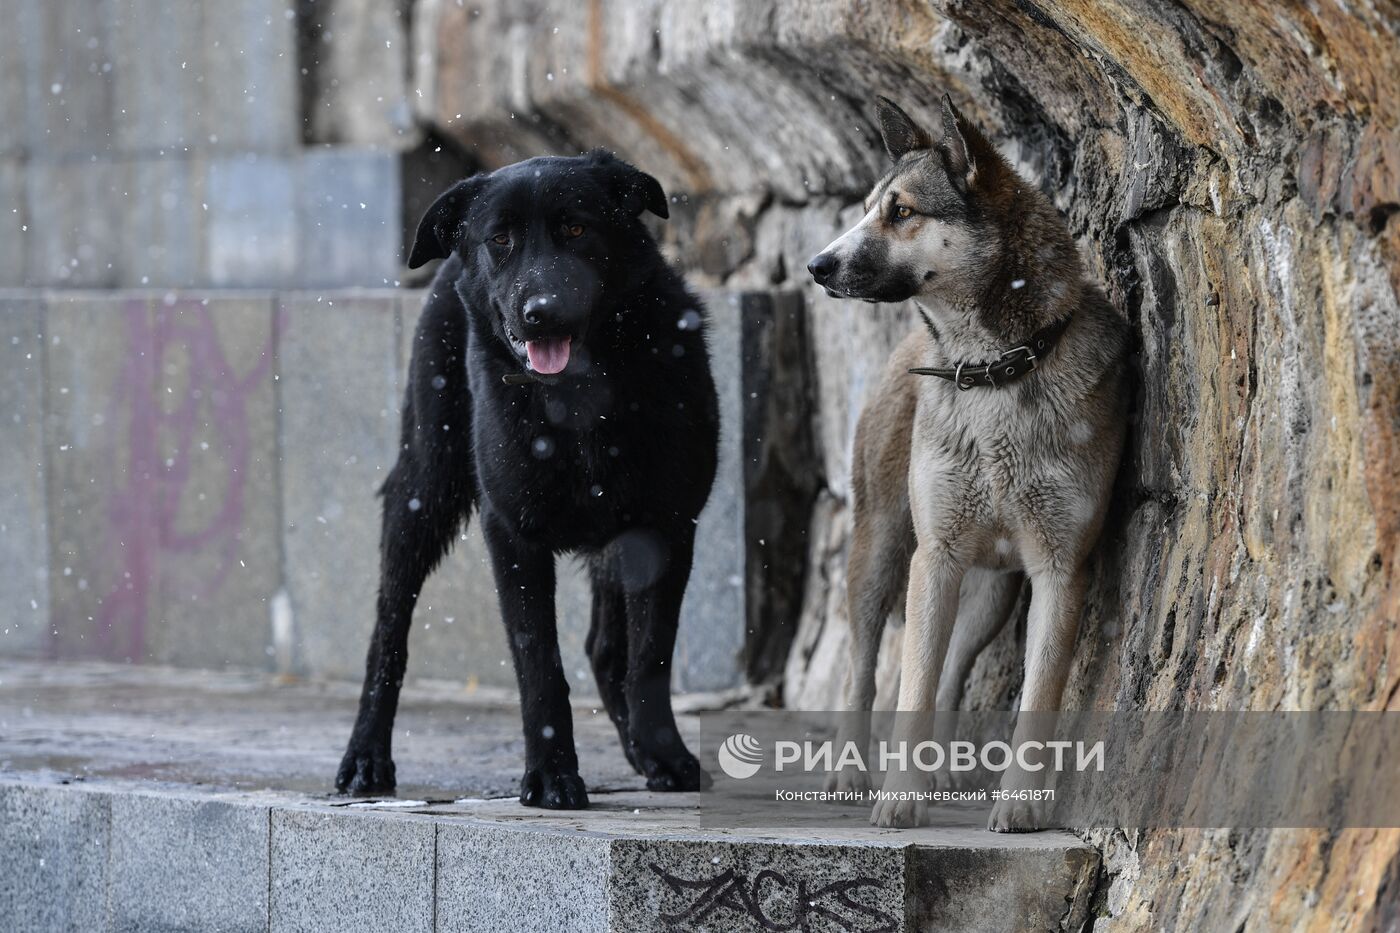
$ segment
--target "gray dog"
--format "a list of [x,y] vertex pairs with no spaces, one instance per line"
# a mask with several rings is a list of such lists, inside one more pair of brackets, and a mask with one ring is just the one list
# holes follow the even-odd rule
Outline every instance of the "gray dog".
[[[1085,587],[1085,561],[1100,532],[1120,455],[1127,417],[1123,375],[1127,337],[1125,324],[1086,276],[1065,225],[1047,198],[1020,177],[945,96],[941,133],[931,136],[894,103],[880,99],[879,116],[884,143],[895,164],[866,198],[864,218],[812,260],[808,270],[832,296],[882,302],[916,300],[927,327],[901,342],[859,420],[852,468],[855,520],[848,570],[849,615],[853,633],[847,740],[867,750],[880,632],[900,593],[907,590],[900,688],[894,742],[929,739],[932,712],[955,710],[974,659],[1004,625],[1025,573],[1032,580],[1023,685],[1013,745],[1049,740],[1054,718],[1025,714],[1058,711],[1070,667]],[[904,799],[880,799],[871,820],[881,826],[915,826],[926,818],[926,803],[910,792],[929,789],[923,772],[890,770],[883,789]],[[989,828],[1002,832],[1041,828],[1044,812],[1033,799],[1003,799],[994,805]],[[1018,792],[1043,788],[1043,773],[1013,765],[1003,775],[1002,790]],[[846,770],[833,778],[838,790],[867,790],[867,775]]]

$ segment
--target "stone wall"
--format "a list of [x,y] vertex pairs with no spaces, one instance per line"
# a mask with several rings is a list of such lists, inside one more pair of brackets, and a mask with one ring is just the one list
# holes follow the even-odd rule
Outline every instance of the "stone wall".
[[[415,143],[401,59],[396,87],[373,54],[356,49],[368,40],[348,28],[345,41],[299,54],[299,37],[314,27],[336,27],[297,16],[291,0],[172,3],[159,0],[0,0],[0,265],[0,287],[265,287],[392,286],[398,283],[402,234],[398,150]],[[329,86],[307,107],[299,92],[302,59],[310,76],[352,70],[361,80]],[[393,33],[377,20],[361,16],[362,28],[379,30],[378,48],[393,47]],[[342,62],[354,54],[354,69]]]
[[[845,648],[843,592],[850,440],[861,402],[889,349],[912,325],[911,309],[836,303],[806,285],[804,261],[853,218],[853,206],[883,166],[870,100],[884,92],[927,120],[945,89],[1061,207],[1090,267],[1136,332],[1133,428],[1082,629],[1069,700],[1097,708],[1400,708],[1400,306],[1400,26],[1391,0],[1280,5],[1192,0],[478,0],[261,0],[173,5],[156,0],[0,1],[0,285],[260,287],[262,292],[17,293],[0,308],[0,409],[13,427],[1,456],[0,556],[5,557],[3,650],[352,672],[359,653],[373,522],[361,508],[390,454],[404,331],[415,309],[398,296],[268,291],[395,282],[402,202],[418,203],[458,166],[605,145],[656,173],[674,197],[666,245],[700,285],[803,292],[766,334],[745,331],[779,304],[731,317],[728,365],[743,490],[741,559],[703,584],[743,592],[743,613],[692,627],[698,646],[738,651],[750,679],[773,681],[790,639],[781,690],[790,706],[835,706]],[[1091,833],[1106,858],[1096,900],[1100,927],[1395,926],[1400,831]],[[481,601],[480,552],[467,541],[428,592],[414,662],[453,676],[505,659],[447,607]],[[968,686],[981,707],[1015,702],[1020,631],[1012,625],[979,663]],[[882,665],[888,690],[899,633],[891,630]],[[346,357],[318,368],[325,345]]]
[[[9,441],[0,451],[0,551],[7,570],[0,582],[0,655],[65,659],[100,659],[190,667],[272,670],[291,676],[349,680],[362,678],[378,582],[379,488],[394,462],[411,339],[423,296],[415,291],[338,289],[317,292],[219,291],[0,291],[0,395]],[[755,543],[775,521],[750,508],[750,464],[770,459],[763,447],[745,442],[743,389],[763,377],[754,322],[789,328],[793,310],[771,294],[708,292],[709,340],[724,425],[717,482],[697,528],[697,554],[677,644],[675,686],[685,692],[722,691],[741,685],[748,619],[772,574],[800,581]],[[515,683],[483,540],[473,520],[420,595],[407,675],[512,691]],[[566,559],[560,577],[560,646],[573,688],[585,697],[596,692],[584,648],[592,603],[581,563]]]
[[[1010,158],[1061,207],[1091,269],[1136,332],[1134,420],[1111,519],[1098,554],[1068,699],[1099,708],[1400,709],[1400,312],[1395,295],[1400,279],[1400,16],[1392,3],[1251,4],[1142,0],[933,0],[754,0],[710,3],[529,1],[415,4],[415,60],[427,116],[488,166],[529,154],[605,144],[656,173],[677,200],[669,235],[677,256],[699,279],[805,287],[804,261],[851,218],[851,206],[882,167],[870,100],[882,92],[929,120],[943,91],[993,134]],[[1097,901],[1101,927],[1393,927],[1400,876],[1400,831],[1093,833],[1107,859]],[[890,346],[910,328],[910,310],[835,303],[807,287],[807,337],[814,365],[815,496],[803,617],[784,690],[790,703],[820,707],[834,704],[844,643],[843,577],[849,444],[861,401]],[[1010,629],[978,664],[969,689],[983,706],[1015,701],[1018,632]]]

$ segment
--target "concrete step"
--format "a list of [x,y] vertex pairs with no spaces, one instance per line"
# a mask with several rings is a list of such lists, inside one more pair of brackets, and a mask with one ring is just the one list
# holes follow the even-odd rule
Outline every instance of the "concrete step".
[[622,760],[610,725],[585,704],[575,710],[581,767],[593,798],[590,810],[560,813],[521,808],[512,797],[521,759],[516,712],[499,697],[427,685],[406,692],[395,748],[402,787],[396,800],[353,802],[329,794],[329,785],[354,709],[354,687],[341,684],[286,684],[259,677],[150,668],[5,662],[0,663],[0,916],[17,919],[19,930],[618,930],[999,930],[1079,928],[1085,919],[1098,868],[1097,853],[1066,832],[1004,837],[978,828],[979,814],[940,810],[934,826],[911,831],[873,829],[859,820],[837,828],[727,827],[701,817],[707,794],[649,794]]

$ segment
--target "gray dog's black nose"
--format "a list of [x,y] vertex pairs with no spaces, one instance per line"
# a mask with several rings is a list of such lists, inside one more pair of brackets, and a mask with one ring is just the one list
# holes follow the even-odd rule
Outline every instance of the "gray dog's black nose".
[[526,323],[532,325],[537,325],[547,316],[547,312],[555,296],[546,294],[532,296],[525,301],[523,308],[523,317]]
[[839,265],[839,261],[835,256],[828,253],[820,253],[808,263],[807,269],[818,284],[824,284],[836,271]]

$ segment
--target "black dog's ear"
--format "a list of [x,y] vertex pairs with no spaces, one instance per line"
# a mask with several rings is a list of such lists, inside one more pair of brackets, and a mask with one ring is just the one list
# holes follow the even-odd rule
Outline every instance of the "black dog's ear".
[[880,95],[877,99],[879,125],[884,145],[891,158],[897,161],[902,156],[911,151],[932,148],[933,142],[929,135],[910,118],[896,103]]
[[596,168],[605,185],[625,212],[632,216],[639,216],[645,209],[662,218],[669,218],[669,212],[667,198],[661,185],[656,179],[604,150],[596,149],[589,153],[589,158]]
[[964,134],[965,121],[961,114],[954,106],[949,96],[945,93],[942,104],[943,137],[938,147],[942,153],[949,172],[955,181],[963,185],[971,185],[976,178],[976,163],[968,144],[968,137]]
[[434,259],[447,258],[459,244],[465,215],[485,176],[474,175],[458,183],[438,197],[425,213],[419,224],[408,262],[409,268],[415,269]]

